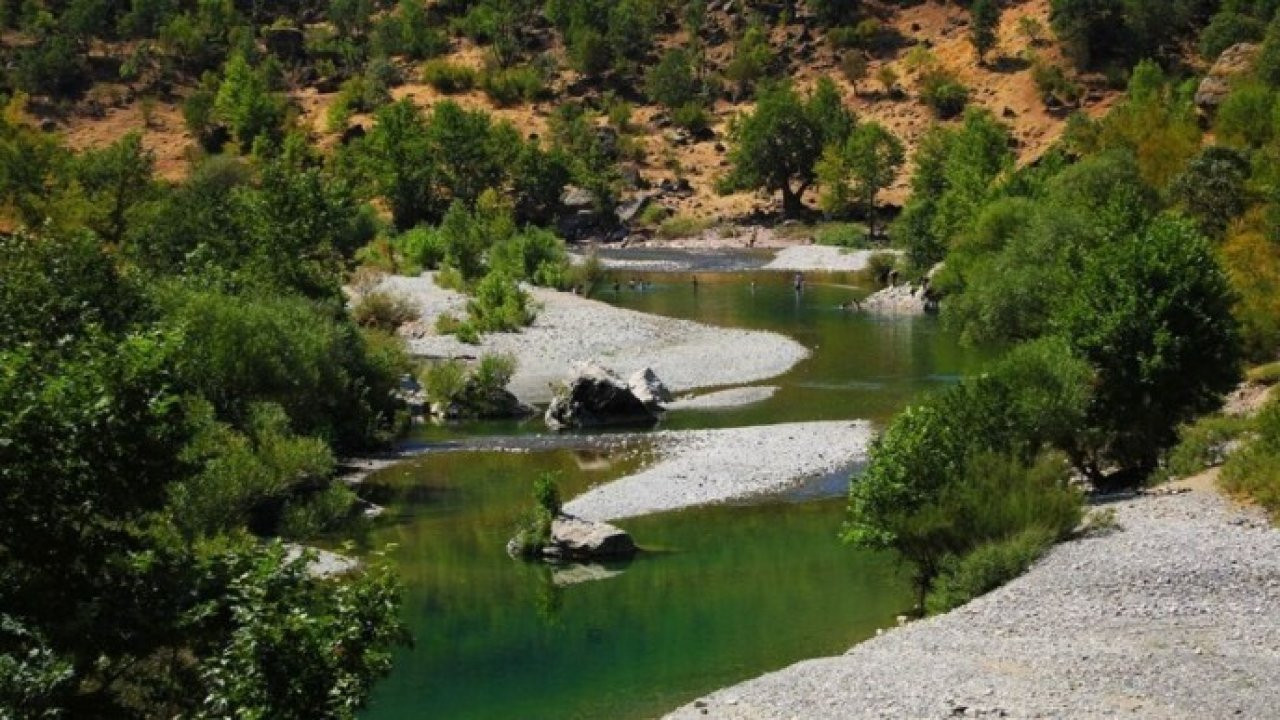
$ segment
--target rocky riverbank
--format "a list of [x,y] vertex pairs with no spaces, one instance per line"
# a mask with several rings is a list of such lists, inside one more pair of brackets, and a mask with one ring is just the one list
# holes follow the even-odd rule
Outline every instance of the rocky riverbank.
[[810,479],[845,471],[865,460],[873,434],[870,423],[841,421],[781,424],[716,430],[657,432],[650,436],[659,459],[639,473],[594,488],[565,504],[565,512],[592,520],[612,520],[708,504],[744,500],[786,491]]
[[[652,368],[671,390],[682,392],[696,388],[744,384],[781,375],[810,353],[798,342],[777,333],[728,329],[622,309],[571,294],[536,288],[529,290],[541,309],[533,325],[517,333],[492,333],[484,336],[479,346],[463,344],[451,336],[430,334],[408,340],[411,351],[417,355],[438,358],[473,357],[488,353],[511,353],[519,363],[509,388],[524,402],[541,403],[551,399],[551,385],[566,379],[572,363],[595,359],[625,377],[642,368]],[[466,302],[458,293],[438,287],[429,275],[418,277],[386,277],[382,288],[409,296],[420,309],[423,327],[434,328],[436,318],[445,311],[461,316]]]
[[1280,534],[1256,511],[1240,508],[1214,491],[1208,477],[1165,493],[1142,495],[1106,506],[1115,511],[1115,527],[1057,547],[1026,575],[956,611],[891,631],[851,649],[843,656],[807,661],[712,694],[671,713],[670,718],[763,718],[1132,717],[1143,718],[1274,717],[1280,698]]

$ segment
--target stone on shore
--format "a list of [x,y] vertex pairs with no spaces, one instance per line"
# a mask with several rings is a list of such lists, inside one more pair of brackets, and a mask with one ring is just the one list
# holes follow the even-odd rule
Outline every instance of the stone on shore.
[[628,386],[633,394],[647,407],[651,410],[660,410],[663,403],[669,402],[673,399],[670,391],[654,372],[651,368],[646,367],[635,372],[628,380]]
[[656,415],[629,387],[611,371],[593,360],[575,364],[572,377],[554,397],[545,414],[545,423],[553,430],[618,425],[647,425],[656,421]]
[[[573,516],[562,514],[553,521],[551,529],[551,546],[544,550],[544,554],[569,559],[589,559],[628,558],[634,555],[637,549],[632,537],[625,531],[611,524],[587,520]],[[548,553],[547,549],[553,549],[553,553]]]

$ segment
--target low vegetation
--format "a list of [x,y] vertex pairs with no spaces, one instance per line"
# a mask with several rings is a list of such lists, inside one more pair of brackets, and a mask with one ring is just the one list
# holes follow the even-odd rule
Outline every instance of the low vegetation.
[[538,556],[551,542],[552,521],[561,513],[561,502],[557,475],[553,473],[542,473],[533,483],[533,505],[518,522],[515,535],[509,547],[513,554],[528,558]]

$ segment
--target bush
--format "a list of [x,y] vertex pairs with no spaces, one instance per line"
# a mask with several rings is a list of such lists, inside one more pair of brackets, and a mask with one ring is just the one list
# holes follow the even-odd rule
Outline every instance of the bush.
[[1215,15],[1201,33],[1199,43],[1199,52],[1205,60],[1212,62],[1225,50],[1238,43],[1259,41],[1263,36],[1267,28],[1262,21],[1246,15],[1228,10],[1223,10]]
[[925,608],[925,596],[947,564],[988,542],[1002,540],[1032,528],[1045,528],[1055,537],[1075,526],[1080,514],[1080,495],[1068,486],[1067,466],[1062,457],[1045,452],[1052,445],[1069,445],[1082,422],[1089,397],[1089,367],[1069,353],[1062,341],[1041,341],[1019,347],[987,373],[936,394],[898,415],[873,446],[865,473],[851,480],[848,518],[843,532],[844,540],[860,547],[891,549],[913,565],[920,609]]
[[1230,492],[1248,495],[1274,515],[1280,515],[1280,402],[1273,400],[1256,417],[1256,435],[1249,444],[1231,456],[1222,469],[1221,484]]
[[829,223],[821,226],[815,233],[815,240],[816,244],[858,249],[864,249],[869,246],[867,231],[864,226],[854,223]]
[[693,61],[688,51],[682,48],[676,48],[667,51],[656,65],[649,70],[645,77],[644,91],[651,100],[670,109],[678,108],[699,99],[700,87],[694,72]]
[[240,428],[249,421],[255,402],[274,402],[285,409],[295,432],[329,439],[338,449],[357,449],[382,443],[392,429],[398,404],[391,394],[408,365],[400,344],[381,341],[376,334],[362,334],[350,321],[335,319],[331,311],[299,298],[247,297],[181,288],[166,288],[160,293],[166,324],[182,330],[185,340],[179,365],[181,378],[211,401],[219,417]]
[[926,73],[921,79],[921,98],[934,112],[939,119],[948,119],[956,116],[963,112],[969,100],[969,89],[952,74],[944,70],[937,69]]
[[1280,362],[1273,362],[1268,364],[1263,365],[1252,368],[1247,371],[1246,376],[1249,382],[1268,386],[1280,383]]
[[364,294],[352,306],[352,318],[358,325],[390,332],[397,330],[401,325],[418,319],[420,314],[413,300],[401,294],[378,290]]
[[420,226],[401,233],[394,240],[394,245],[406,262],[419,272],[423,270],[433,270],[438,268],[446,256],[446,241],[439,232],[432,228]]
[[480,86],[493,102],[500,106],[508,106],[523,102],[532,102],[546,95],[545,79],[539,70],[530,66],[508,68],[489,68],[480,77]]
[[584,297],[589,297],[595,293],[596,289],[610,277],[610,272],[600,260],[598,255],[593,249],[586,256],[583,262],[570,266],[566,280],[569,287],[578,289]]
[[532,557],[537,555],[551,543],[551,528],[552,522],[561,509],[559,490],[557,484],[558,477],[553,473],[543,473],[534,481],[533,490],[534,506],[523,515],[518,524],[512,548],[518,554],[525,557]]
[[883,252],[871,255],[868,259],[866,271],[875,282],[882,286],[888,284],[890,274],[898,264],[899,256],[892,253]]
[[1038,57],[1032,62],[1032,77],[1040,93],[1044,96],[1053,96],[1065,103],[1074,104],[1082,97],[1083,91],[1080,85],[1071,80],[1061,66]]
[[962,557],[953,558],[944,565],[935,587],[926,600],[928,613],[943,613],[960,606],[1001,586],[1025,572],[1054,542],[1053,534],[1037,527],[1032,527],[1009,538],[983,544]]
[[702,218],[682,214],[673,216],[662,222],[657,233],[659,237],[670,239],[675,238],[689,237],[701,234],[713,224],[709,218]]
[[1220,465],[1226,460],[1225,449],[1227,444],[1236,439],[1249,429],[1251,422],[1246,418],[1216,415],[1203,417],[1178,429],[1179,443],[1168,452],[1164,468],[1164,475],[1168,478],[1186,477],[1197,474],[1208,468]]
[[439,59],[429,61],[423,66],[422,75],[422,80],[440,92],[446,94],[451,94],[468,91],[476,85],[478,74],[473,68]]
[[337,528],[352,516],[358,498],[351,489],[341,483],[332,483],[322,490],[306,493],[291,499],[286,503],[281,513],[278,529],[279,535],[286,538],[302,539],[314,537]]
[[[428,402],[447,404],[454,402],[462,395],[466,387],[467,374],[464,363],[453,359],[430,364],[422,374],[422,381]],[[448,316],[442,315],[442,319]]]
[[532,323],[537,314],[531,309],[528,295],[520,289],[516,280],[503,272],[491,272],[476,285],[474,297],[466,304],[470,321],[477,331],[488,332],[498,332],[515,331]]
[[711,118],[705,107],[698,102],[691,102],[674,110],[671,115],[673,124],[695,133],[703,131],[709,127]]

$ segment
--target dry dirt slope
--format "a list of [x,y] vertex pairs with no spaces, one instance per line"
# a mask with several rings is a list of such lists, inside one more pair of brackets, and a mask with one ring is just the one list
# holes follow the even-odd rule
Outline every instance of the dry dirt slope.
[[[1046,110],[1026,64],[1020,61],[1030,43],[1019,28],[1022,17],[1035,18],[1048,31],[1049,0],[1024,0],[1005,8],[997,46],[986,65],[979,64],[968,38],[968,13],[961,5],[925,2],[903,9],[887,5],[882,16],[905,40],[902,48],[886,56],[871,58],[868,81],[861,83],[857,94],[839,72],[839,56],[818,32],[811,34],[809,57],[795,60],[788,73],[801,88],[808,88],[823,74],[836,80],[849,105],[862,118],[875,119],[887,125],[912,148],[935,120],[919,100],[916,80],[903,61],[913,45],[929,47],[942,65],[956,73],[973,91],[973,102],[991,110],[1011,126],[1021,162],[1036,158],[1060,135],[1065,119]],[[771,207],[774,199],[758,193],[717,197],[712,185],[725,168],[723,145],[719,140],[674,145],[652,121],[659,108],[640,105],[633,116],[647,154],[638,170],[652,181],[682,173],[693,184],[694,196],[679,201],[675,209],[703,217],[728,218]],[[71,117],[64,130],[68,143],[77,148],[100,146],[131,130],[143,131],[145,144],[156,154],[159,173],[174,180],[185,173],[191,139],[183,127],[180,110],[176,103],[157,102],[147,126],[140,102],[119,100],[132,94],[122,86],[96,88],[89,94],[107,99],[105,117]],[[531,133],[543,133],[554,101],[497,109],[479,90],[452,97],[466,107],[483,108]],[[326,147],[336,142],[336,135],[326,131],[325,114],[335,96],[304,88],[292,94],[300,113],[299,122],[311,131],[317,143]],[[872,78],[882,65],[894,66],[907,97],[897,100],[886,97]],[[425,108],[443,97],[429,86],[411,82],[394,90],[395,98],[408,97]],[[731,118],[751,106],[720,100],[714,106],[714,130],[721,139]],[[484,50],[459,39],[449,60],[478,67],[483,63]],[[1108,109],[1116,94],[1101,88],[1093,88],[1083,108],[1093,116]],[[773,42],[798,41],[806,35],[804,25],[797,23],[773,30]],[[732,54],[731,42],[708,48],[713,63],[724,63]],[[1051,41],[1044,41],[1032,50],[1052,62],[1060,60],[1060,53]],[[896,186],[884,195],[888,202],[902,202],[906,195],[906,171]],[[577,79],[567,68],[561,72],[555,87],[563,90]],[[405,66],[406,78],[417,79],[417,67]],[[659,44],[670,45],[682,38],[663,37]],[[369,123],[368,117],[357,117],[352,122]],[[722,15],[717,20],[728,25],[730,20]]]

